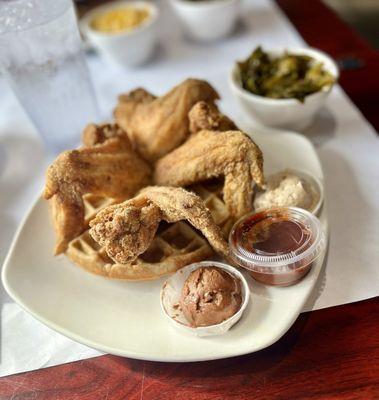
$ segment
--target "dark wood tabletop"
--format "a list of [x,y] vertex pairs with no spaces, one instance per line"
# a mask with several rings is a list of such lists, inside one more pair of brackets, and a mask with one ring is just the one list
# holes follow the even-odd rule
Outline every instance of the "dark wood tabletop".
[[[334,399],[343,400],[362,399],[366,400],[379,399],[379,299],[365,301],[302,314],[287,334],[275,344],[264,350],[250,355],[217,361],[187,364],[146,362],[107,355],[73,363],[6,377],[0,379],[0,400],[10,399],[15,400],[27,399],[48,400],[74,399],[87,400],[136,399],[140,400],[193,399],[199,400],[238,399],[292,399]],[[379,130],[378,94],[379,90],[379,53],[373,49],[319,0],[277,0],[280,6],[297,28],[309,45],[324,50],[337,59],[358,58],[363,65],[359,69],[342,70],[340,84],[374,127]]]

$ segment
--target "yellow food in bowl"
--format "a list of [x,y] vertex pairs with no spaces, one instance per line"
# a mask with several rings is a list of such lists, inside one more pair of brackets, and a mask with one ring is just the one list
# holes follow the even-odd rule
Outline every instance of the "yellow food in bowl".
[[90,24],[91,27],[95,30],[106,33],[118,33],[131,30],[142,24],[149,16],[149,12],[147,9],[131,7],[126,7],[109,10],[93,18]]

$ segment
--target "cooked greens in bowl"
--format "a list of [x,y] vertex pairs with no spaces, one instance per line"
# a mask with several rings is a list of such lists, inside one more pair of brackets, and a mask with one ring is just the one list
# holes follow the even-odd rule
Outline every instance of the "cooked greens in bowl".
[[292,54],[287,52],[280,56],[276,57],[267,54],[259,45],[246,60],[238,63],[242,87],[247,91],[256,95],[276,99],[296,99],[303,102],[305,97],[321,90],[335,83],[336,79],[332,74],[325,69],[323,63],[317,61],[313,58],[307,55]]

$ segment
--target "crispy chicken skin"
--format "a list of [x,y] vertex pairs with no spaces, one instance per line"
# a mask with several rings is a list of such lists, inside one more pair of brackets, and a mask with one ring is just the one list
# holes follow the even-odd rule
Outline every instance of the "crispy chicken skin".
[[128,93],[119,95],[119,101],[122,102],[128,102],[130,101],[137,105],[137,104],[141,104],[145,103],[146,104],[156,99],[157,97],[149,92],[143,88],[136,88]]
[[228,254],[228,246],[219,228],[215,223],[209,211],[200,197],[181,188],[151,186],[144,189],[135,197],[120,204],[110,206],[100,211],[90,223],[90,234],[100,245],[104,246],[109,256],[117,263],[125,264],[133,261],[149,247],[152,242],[161,220],[173,223],[185,219],[205,236],[215,251],[225,256]]
[[193,106],[188,115],[189,119],[190,127],[189,127],[191,134],[195,134],[202,130],[221,131],[236,130],[238,129],[234,122],[226,116],[221,113],[218,109],[216,105],[202,101],[200,101]]
[[103,143],[106,140],[111,138],[120,136],[125,137],[125,141],[129,142],[126,132],[122,129],[116,124],[106,124],[98,125],[94,124],[90,124],[85,127],[82,136],[82,142],[85,147],[88,147]]
[[131,145],[126,136],[117,136],[106,140],[101,144],[61,153],[48,169],[46,175],[46,182],[43,195],[46,199],[50,199],[54,226],[57,237],[56,241],[55,254],[59,254],[66,250],[68,242],[74,238],[86,228],[84,220],[84,206],[82,196],[87,193],[117,199],[121,201],[133,196],[136,192],[149,183],[151,178],[151,167],[132,150]]
[[128,94],[120,96],[118,105],[114,111],[114,115],[119,126],[127,132],[133,144],[141,155],[147,160],[152,162],[163,156],[181,144],[189,135],[189,125],[188,114],[190,110],[197,102],[202,100],[212,103],[219,97],[216,91],[205,81],[193,79],[187,79],[162,97],[156,98],[154,96],[142,89],[138,89]]
[[263,155],[258,146],[246,135],[239,131],[227,131],[223,132],[203,130],[199,132],[182,145],[164,157],[157,161],[154,176],[156,185],[180,186],[185,187],[200,182],[215,178],[224,177],[223,198],[232,218],[238,218],[252,210],[252,195],[254,182],[260,187],[264,186],[263,165]]

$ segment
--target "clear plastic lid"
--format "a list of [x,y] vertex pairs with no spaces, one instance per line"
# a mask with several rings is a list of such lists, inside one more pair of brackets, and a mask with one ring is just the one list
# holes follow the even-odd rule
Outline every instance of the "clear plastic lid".
[[241,266],[253,271],[272,274],[277,273],[283,273],[309,265],[325,250],[326,242],[325,234],[318,218],[306,210],[294,207],[266,209],[260,212],[247,214],[235,223],[229,235],[229,243],[233,259]]

